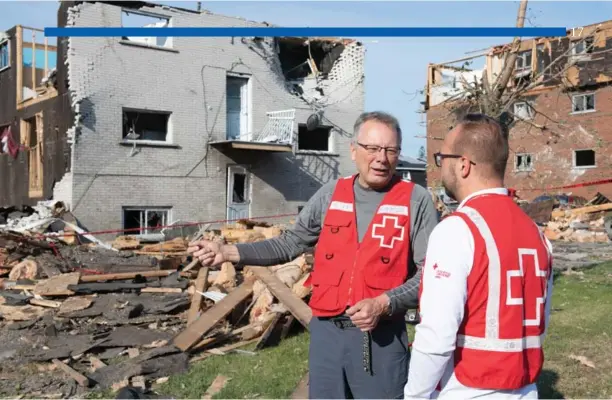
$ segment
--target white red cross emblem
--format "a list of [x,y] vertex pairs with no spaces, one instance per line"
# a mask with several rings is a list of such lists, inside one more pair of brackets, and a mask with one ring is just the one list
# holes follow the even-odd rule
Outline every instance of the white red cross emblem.
[[[399,224],[398,217],[394,216],[383,216],[383,220],[381,224],[374,224],[372,230],[372,238],[380,239],[380,247],[393,248],[396,241],[400,242],[404,240],[405,231],[405,227]],[[400,231],[398,237],[397,233],[398,228]]]

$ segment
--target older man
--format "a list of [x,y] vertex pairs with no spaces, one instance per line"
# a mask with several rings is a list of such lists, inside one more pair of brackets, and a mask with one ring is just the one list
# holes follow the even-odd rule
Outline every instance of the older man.
[[467,115],[446,137],[439,153],[434,154],[446,192],[461,205],[436,227],[430,238],[420,296],[421,323],[417,325],[408,380],[405,390],[405,398],[452,398],[463,399],[478,398],[513,399],[538,397],[536,382],[543,366],[542,342],[547,328],[552,288],[552,247],[537,226],[514,202],[502,185],[509,152],[507,135],[498,122],[485,115]]
[[310,303],[313,315],[310,327],[310,398],[402,398],[407,376],[409,354],[404,316],[407,309],[416,306],[420,274],[429,235],[437,222],[436,210],[426,189],[398,178],[395,173],[401,146],[401,132],[398,121],[391,115],[379,112],[363,113],[356,122],[350,152],[359,173],[324,185],[309,201],[299,215],[294,227],[279,237],[255,243],[223,246],[207,241],[194,242],[189,249],[204,265],[217,265],[225,261],[256,265],[272,265],[289,261],[316,244],[314,267],[310,282],[313,287]]

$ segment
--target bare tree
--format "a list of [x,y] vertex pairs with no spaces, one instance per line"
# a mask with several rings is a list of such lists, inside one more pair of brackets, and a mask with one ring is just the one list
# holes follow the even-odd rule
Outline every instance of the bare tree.
[[[598,26],[581,33],[580,38],[573,38],[562,52],[555,55],[554,60],[549,42],[548,55],[551,61],[534,70],[530,70],[524,77],[515,73],[517,60],[521,51],[522,40],[516,36],[509,45],[494,48],[486,57],[496,57],[503,61],[502,66],[496,74],[484,67],[481,79],[475,79],[469,82],[461,75],[459,79],[462,89],[448,96],[443,102],[443,106],[448,110],[448,114],[439,119],[446,120],[450,114],[455,114],[461,109],[486,113],[508,126],[518,119],[525,120],[514,114],[513,107],[514,103],[534,88],[559,83],[567,93],[576,87],[579,82],[570,82],[566,76],[569,69],[573,67],[574,63],[568,61],[578,46],[592,50],[592,37],[600,30]],[[516,22],[516,26],[520,28],[524,27],[528,1],[522,0],[519,6]],[[450,68],[456,71],[471,71],[467,68],[478,56],[466,58],[458,61],[465,61],[461,67],[446,67],[451,63],[437,65],[440,69]],[[559,124],[560,122],[532,107],[531,113],[543,115],[545,120]],[[539,129],[547,129],[546,123],[539,125],[532,121],[524,121]],[[590,55],[600,55],[611,50],[606,49],[599,52],[591,52]],[[436,122],[429,119],[428,123]],[[597,71],[602,73],[607,71]],[[538,54],[537,50],[534,55]]]

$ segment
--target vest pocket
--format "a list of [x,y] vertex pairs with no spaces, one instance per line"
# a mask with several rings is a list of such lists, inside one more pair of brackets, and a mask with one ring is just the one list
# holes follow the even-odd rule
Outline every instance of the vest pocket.
[[345,271],[343,269],[333,268],[329,268],[329,266],[325,266],[317,271],[316,267],[312,274],[312,278],[311,282],[312,286],[312,293],[310,303],[314,308],[322,310],[335,310],[340,307],[339,300],[339,286],[343,275]]
[[398,276],[373,275],[365,273],[364,278],[365,284],[372,289],[387,290],[392,289],[399,286],[404,283],[401,277]]

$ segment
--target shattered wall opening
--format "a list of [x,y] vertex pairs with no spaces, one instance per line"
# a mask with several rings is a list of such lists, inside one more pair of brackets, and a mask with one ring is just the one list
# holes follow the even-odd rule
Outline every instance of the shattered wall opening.
[[[122,27],[152,27],[161,28],[170,26],[170,18],[143,12],[138,12],[131,10],[122,10],[121,23]],[[127,41],[145,45],[147,46],[164,47],[172,47],[172,37],[159,37],[155,36],[149,37],[127,37],[125,36],[121,38]]]
[[330,145],[331,131],[331,127],[320,126],[310,131],[305,124],[299,124],[298,131],[298,150],[315,151],[331,151]]
[[123,109],[123,139],[132,140],[155,141],[168,141],[169,136],[170,116],[170,112],[148,111],[142,111]]
[[344,44],[337,42],[312,40],[297,38],[281,38],[278,43],[280,61],[283,73],[288,80],[294,80],[308,77],[313,74],[315,75],[320,74],[326,75],[330,73],[334,63],[339,57],[345,48]]
[[349,40],[344,40],[309,38],[283,38],[276,39],[276,44],[282,73],[294,93],[310,104],[315,103],[322,105],[329,104],[341,101],[350,95],[356,87],[362,83],[364,72],[364,61],[365,49],[360,42]]

